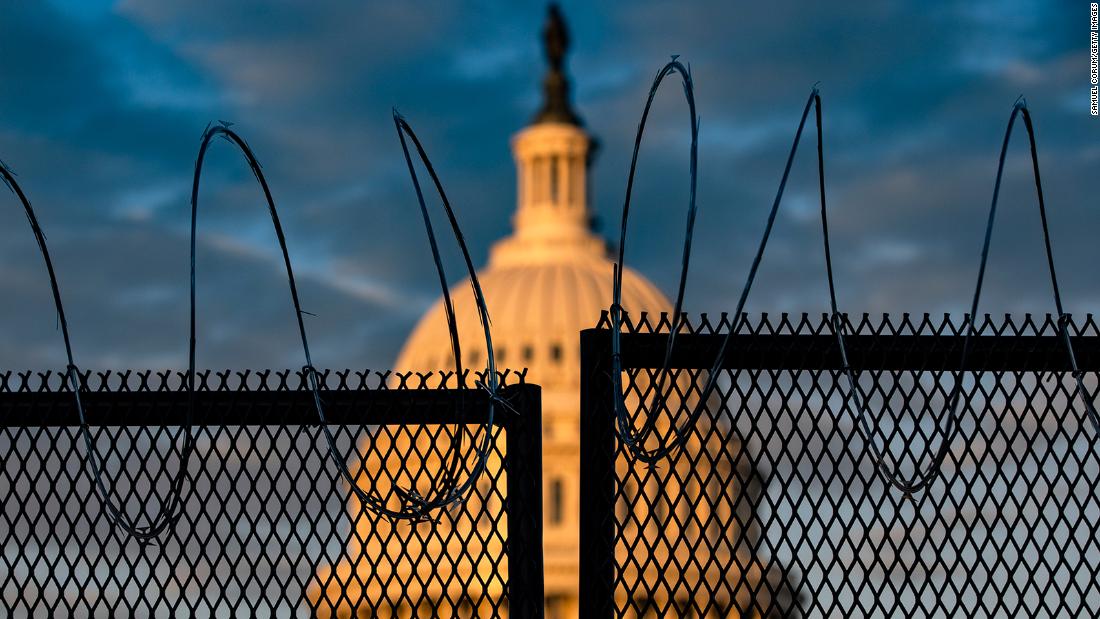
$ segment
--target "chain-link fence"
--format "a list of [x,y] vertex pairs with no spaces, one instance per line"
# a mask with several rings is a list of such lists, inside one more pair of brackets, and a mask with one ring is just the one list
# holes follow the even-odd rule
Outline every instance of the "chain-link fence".
[[[651,466],[635,459],[618,436],[614,409],[610,321],[582,334],[582,509],[581,603],[588,617],[870,616],[1077,617],[1100,615],[1100,449],[1084,401],[1096,395],[1100,337],[1092,318],[1068,325],[1086,393],[1079,392],[1055,318],[985,319],[976,326],[964,372],[958,373],[967,324],[947,317],[844,318],[845,342],[861,399],[852,396],[829,317],[764,317],[740,323],[726,350],[716,388],[694,424],[684,425],[731,326],[727,317],[681,328],[662,387],[671,393],[659,410],[648,410],[665,358],[669,319],[628,321],[621,330],[622,381],[630,420],[651,451],[683,434],[682,446]],[[885,482],[884,471],[906,480],[931,471],[933,482],[910,495]],[[956,424],[949,422],[949,398],[958,375],[962,380]],[[936,466],[936,452],[945,439],[949,444],[941,467]]]
[[[459,475],[466,476],[479,456],[471,446],[489,426],[493,435],[487,469],[468,500],[432,514],[428,521],[388,520],[360,507],[334,467],[317,423],[313,399],[305,372],[199,373],[194,416],[195,449],[186,471],[180,519],[153,543],[143,544],[110,523],[97,496],[72,397],[59,374],[0,373],[0,604],[6,617],[257,617],[494,616],[540,616],[542,607],[541,485],[541,422],[538,388],[515,378],[499,393],[504,406],[491,427],[484,423],[490,395],[485,389],[457,389],[455,376],[385,375],[350,372],[320,373],[322,398],[340,451],[362,490],[397,505],[405,491],[429,495],[458,432],[466,433]],[[185,421],[188,405],[184,373],[83,373],[85,408],[108,494],[132,522],[146,522],[169,497],[181,450],[178,429]]]

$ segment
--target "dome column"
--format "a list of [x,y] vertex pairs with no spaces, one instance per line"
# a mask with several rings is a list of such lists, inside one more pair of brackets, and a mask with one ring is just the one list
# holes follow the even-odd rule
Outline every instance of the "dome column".
[[515,136],[512,144],[517,170],[517,207],[514,222],[517,237],[555,237],[583,235],[588,232],[589,213],[586,198],[586,163],[591,140],[582,128],[564,123],[540,123],[527,127]]

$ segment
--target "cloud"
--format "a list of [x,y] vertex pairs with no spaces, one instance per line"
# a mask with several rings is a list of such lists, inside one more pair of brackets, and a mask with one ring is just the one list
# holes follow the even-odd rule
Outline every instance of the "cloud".
[[[476,259],[483,262],[491,242],[509,232],[515,179],[507,140],[535,111],[543,66],[538,43],[543,7],[466,2],[173,3],[17,3],[0,23],[0,84],[0,157],[13,166],[35,203],[55,253],[80,353],[90,364],[136,366],[182,364],[188,201],[198,138],[209,121],[231,120],[253,147],[270,181],[300,276],[320,364],[380,366],[393,360],[404,334],[439,291],[390,116],[394,105],[412,122],[444,180]],[[841,304],[846,311],[962,311],[969,297],[1001,138],[1013,100],[1024,91],[1035,114],[1064,297],[1073,311],[1088,310],[1096,299],[1090,240],[1100,221],[1092,200],[1098,126],[1086,111],[1086,38],[1080,36],[1080,15],[1045,2],[947,3],[933,8],[870,1],[846,7],[702,2],[683,7],[644,1],[608,4],[565,3],[575,42],[570,65],[578,109],[602,145],[593,180],[596,213],[607,232],[616,228],[634,132],[652,75],[672,52],[691,64],[702,123],[698,218],[688,310],[718,312],[734,304],[765,221],[805,97],[818,81],[824,97],[830,219]],[[200,278],[204,365],[296,365],[300,362],[279,259],[261,195],[239,155],[221,143],[211,150],[202,187]],[[674,84],[660,92],[643,150],[629,262],[670,291],[676,283],[686,196],[686,123],[681,95]],[[821,311],[826,301],[818,223],[813,132],[806,134],[750,306],[751,310]],[[1051,307],[1022,133],[1014,139],[983,308],[1043,311]],[[0,213],[0,281],[17,301],[3,305],[0,366],[58,364],[59,345],[30,235],[13,204]]]

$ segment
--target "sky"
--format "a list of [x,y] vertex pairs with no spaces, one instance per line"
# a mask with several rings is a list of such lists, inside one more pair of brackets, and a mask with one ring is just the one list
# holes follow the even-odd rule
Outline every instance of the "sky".
[[[491,242],[509,233],[516,186],[508,139],[536,112],[544,64],[538,35],[546,14],[541,2],[102,2],[76,0],[9,3],[0,26],[0,155],[34,203],[57,267],[77,363],[85,369],[186,367],[189,199],[194,159],[208,123],[226,120],[251,144],[272,186],[299,281],[316,366],[388,369],[406,335],[440,291],[391,116],[395,105],[418,132],[444,182],[476,262],[483,265]],[[568,61],[576,108],[601,144],[592,178],[595,215],[604,234],[617,229],[634,133],[653,76],[673,53],[692,67],[700,118],[698,221],[686,305],[688,312],[733,310],[759,239],[805,99],[816,82],[823,96],[831,232],[840,308],[849,312],[965,312],[969,307],[1003,132],[1014,102],[1023,94],[1034,116],[1062,291],[1068,311],[1082,314],[1100,306],[1095,270],[1100,119],[1089,115],[1088,3],[1063,1],[849,2],[840,7],[796,2],[574,2],[562,2],[574,43]],[[303,363],[282,265],[262,195],[240,154],[218,141],[208,155],[200,200],[198,275],[198,364],[205,367],[298,367]],[[660,92],[643,147],[626,260],[670,294],[676,287],[687,193],[688,125],[681,90],[672,83]],[[64,355],[42,261],[15,197],[0,192],[0,369],[63,367]],[[748,311],[822,312],[827,308],[811,133],[797,161]],[[998,313],[1053,311],[1024,133],[1018,132],[1011,147],[981,310]],[[446,252],[453,283],[464,274],[452,246]]]

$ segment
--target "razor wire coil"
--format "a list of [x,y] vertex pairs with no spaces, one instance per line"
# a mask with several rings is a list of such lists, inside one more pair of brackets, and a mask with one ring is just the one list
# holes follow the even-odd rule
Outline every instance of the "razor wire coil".
[[[672,426],[671,435],[654,448],[646,445],[655,431],[658,413],[666,406],[671,389],[663,386],[669,372],[674,342],[684,319],[683,306],[697,206],[698,136],[699,126],[690,71],[674,57],[658,73],[653,82],[637,130],[625,194],[613,288],[613,299],[610,307],[612,396],[618,437],[632,458],[651,466],[683,447],[715,388],[732,337],[744,318],[743,310],[767,246],[811,107],[815,110],[818,184],[823,245],[830,305],[829,324],[833,330],[848,388],[844,393],[844,408],[854,401],[855,415],[877,470],[888,484],[909,495],[926,487],[938,477],[950,446],[958,431],[958,407],[986,266],[1007,150],[1016,117],[1022,114],[1027,131],[1048,267],[1058,318],[1059,336],[1063,339],[1077,393],[1086,406],[1086,413],[1096,431],[1100,435],[1100,417],[1084,385],[1067,327],[1068,315],[1064,312],[1057,278],[1042,186],[1033,123],[1025,101],[1017,100],[1010,117],[1000,155],[978,273],[959,364],[945,407],[946,417],[939,446],[935,449],[930,466],[906,480],[897,466],[892,466],[887,444],[879,448],[867,409],[867,398],[850,363],[844,340],[844,322],[838,306],[827,217],[821,97],[816,84],[805,105],[766,224],[727,331],[696,402],[681,425]],[[688,211],[679,282],[662,365],[654,377],[653,396],[648,408],[643,405],[644,418],[641,430],[636,429],[627,408],[622,379],[623,363],[620,336],[623,320],[622,287],[628,218],[640,147],[653,100],[664,78],[679,73],[688,105],[691,128]]]

